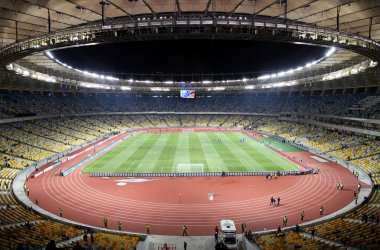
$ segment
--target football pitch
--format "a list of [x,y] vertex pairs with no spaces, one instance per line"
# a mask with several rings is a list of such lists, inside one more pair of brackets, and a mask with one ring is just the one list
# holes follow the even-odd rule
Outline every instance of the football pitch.
[[[124,141],[112,149],[91,162],[81,171],[84,173],[165,173],[198,172],[236,172],[271,171],[285,171],[300,170],[297,166],[291,162],[285,159],[261,143],[241,133],[223,132],[191,132],[187,133],[147,133],[137,134]],[[245,138],[244,142],[240,141]]]

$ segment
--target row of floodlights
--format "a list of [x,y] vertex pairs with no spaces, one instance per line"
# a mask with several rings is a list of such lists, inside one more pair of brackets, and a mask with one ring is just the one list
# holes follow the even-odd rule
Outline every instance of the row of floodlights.
[[[325,56],[319,59],[305,64],[305,66],[287,70],[288,71],[283,71],[276,73],[260,76],[257,79],[253,78],[246,78],[230,80],[213,81],[209,80],[197,81],[189,82],[192,84],[205,84],[205,85],[213,83],[220,83],[243,82],[247,82],[255,80],[263,80],[282,77],[290,75],[296,72],[299,72],[312,66],[331,56],[336,50],[333,46],[328,52],[326,52]],[[71,66],[66,64],[55,58],[53,54],[49,51],[45,52],[47,56],[59,64],[69,69],[82,74],[85,76],[103,80],[114,81],[121,81],[131,83],[141,83],[145,84],[162,83],[158,82],[150,80],[136,80],[132,79],[124,80],[113,76],[109,76],[92,72],[89,72],[85,70],[76,69]],[[168,80],[162,82],[169,85],[176,83],[172,80]]]
[[6,67],[7,69],[15,72],[16,74],[21,75],[25,77],[29,77],[33,79],[37,79],[37,80],[53,83],[57,82],[55,81],[57,80],[53,77],[49,75],[38,72],[22,67],[18,66],[19,67],[15,67],[14,64],[10,64],[6,65]]
[[294,69],[290,69],[286,71],[282,71],[278,73],[264,75],[257,78],[259,80],[264,80],[268,79],[281,77],[293,74],[294,72],[298,72],[301,71],[306,68],[309,68],[314,65],[331,56],[336,50],[333,46],[329,51],[326,52],[325,56],[317,60],[310,62],[307,63],[303,66],[298,67]]
[[[128,91],[132,90],[132,87],[128,86],[113,85],[102,83],[85,82],[81,81],[75,81],[71,79],[65,79],[58,77],[52,76],[34,71],[13,63],[6,66],[7,69],[13,71],[17,74],[39,80],[52,83],[72,83],[79,87],[88,88],[111,90],[117,90]],[[370,67],[375,67],[379,63],[369,60],[345,69],[325,74],[320,76],[319,80],[326,81],[337,79],[351,75],[354,75],[365,70]],[[249,90],[256,89],[281,88],[279,87],[294,86],[302,83],[298,80],[292,80],[290,81],[283,81],[268,83],[264,83],[252,85],[246,85],[244,88]],[[167,87],[153,87],[149,90],[157,92],[166,92],[171,91],[171,88]],[[227,87],[220,86],[207,88],[204,90],[211,91],[223,91]]]
[[[161,16],[159,17],[155,17],[151,18],[147,17],[140,17],[136,19],[139,21],[152,20],[161,19],[159,20],[168,19],[172,19],[172,17]],[[223,16],[219,15],[221,16],[217,16],[217,18],[226,19],[236,19],[235,17],[229,16]],[[249,18],[245,17],[241,17],[241,16],[237,18],[240,20],[246,20]]]

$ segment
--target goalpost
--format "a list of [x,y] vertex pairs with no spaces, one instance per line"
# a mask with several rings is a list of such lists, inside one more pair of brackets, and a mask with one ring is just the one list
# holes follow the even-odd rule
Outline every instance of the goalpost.
[[202,163],[179,163],[177,166],[177,170],[176,168],[177,173],[189,173],[204,172],[204,164]]

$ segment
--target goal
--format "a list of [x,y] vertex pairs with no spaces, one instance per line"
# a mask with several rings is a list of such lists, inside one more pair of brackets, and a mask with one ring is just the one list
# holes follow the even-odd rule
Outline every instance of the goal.
[[177,172],[180,173],[191,173],[204,172],[204,164],[202,163],[179,163],[177,166]]

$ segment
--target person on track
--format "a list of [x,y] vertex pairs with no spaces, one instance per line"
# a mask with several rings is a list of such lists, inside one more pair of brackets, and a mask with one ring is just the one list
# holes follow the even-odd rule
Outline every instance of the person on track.
[[63,216],[63,212],[62,208],[59,208],[59,216],[62,217]]
[[184,225],[183,224],[182,231],[183,236],[188,236],[187,231],[187,227],[188,226]]
[[323,215],[324,209],[324,207],[322,205],[320,208],[320,215]]
[[301,221],[305,220],[304,219],[305,214],[303,210],[301,213]]
[[283,226],[287,226],[288,219],[286,215],[283,217]]
[[280,197],[278,197],[277,200],[277,205],[280,206]]
[[359,193],[361,189],[361,184],[359,182],[357,186],[358,192]]
[[118,221],[118,230],[121,231],[122,226],[122,222],[120,221]]
[[107,228],[107,226],[108,222],[107,217],[104,217],[104,227]]
[[242,228],[242,233],[245,233],[246,225],[246,224],[244,221],[241,226]]
[[218,243],[218,233],[215,232],[214,235],[215,243]]
[[146,234],[150,234],[150,228],[148,224],[145,225],[146,230]]

